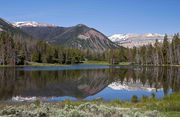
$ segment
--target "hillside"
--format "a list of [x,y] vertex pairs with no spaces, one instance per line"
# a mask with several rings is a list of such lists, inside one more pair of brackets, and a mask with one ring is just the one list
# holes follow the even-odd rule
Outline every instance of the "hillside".
[[35,38],[38,38],[47,41],[48,43],[57,44],[70,47],[82,49],[88,49],[96,51],[103,51],[107,49],[118,48],[119,46],[115,44],[111,41],[103,34],[95,29],[94,29],[82,24],[79,24],[75,26],[69,27],[60,27],[58,26],[41,23],[31,22],[22,22],[20,23],[15,23],[14,26],[19,27],[25,32],[30,35],[31,35]]

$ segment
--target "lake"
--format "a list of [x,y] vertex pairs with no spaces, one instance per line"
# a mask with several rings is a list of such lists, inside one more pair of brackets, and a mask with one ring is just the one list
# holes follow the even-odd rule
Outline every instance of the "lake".
[[174,92],[179,93],[180,91],[180,68],[176,67],[144,67],[122,66],[95,65],[77,64],[79,65],[61,66],[56,66],[48,67],[50,66],[34,67],[29,66],[25,67],[18,67],[14,68],[12,67],[0,68],[0,102],[12,102],[33,101],[37,99],[50,102],[66,100],[66,99],[73,100],[90,100],[97,99],[101,98],[107,101],[116,99],[125,100],[130,100],[133,95],[137,95],[139,99],[143,96],[150,96],[155,93],[157,99],[159,99],[166,95],[170,94]]

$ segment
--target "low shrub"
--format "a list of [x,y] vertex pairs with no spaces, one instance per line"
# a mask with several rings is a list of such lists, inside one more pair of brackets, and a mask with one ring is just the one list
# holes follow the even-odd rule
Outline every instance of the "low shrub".
[[135,95],[134,94],[131,98],[131,102],[133,103],[137,103],[138,101],[138,97]]

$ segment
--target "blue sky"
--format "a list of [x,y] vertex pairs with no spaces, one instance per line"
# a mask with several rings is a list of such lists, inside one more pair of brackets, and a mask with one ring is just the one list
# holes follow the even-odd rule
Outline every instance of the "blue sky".
[[180,32],[180,0],[0,0],[0,17],[8,20],[12,22],[21,21],[34,21],[50,23],[55,24],[61,26],[71,26],[82,23],[97,29],[107,35],[111,35],[117,33],[159,33],[163,34],[166,33],[171,34],[175,33]]

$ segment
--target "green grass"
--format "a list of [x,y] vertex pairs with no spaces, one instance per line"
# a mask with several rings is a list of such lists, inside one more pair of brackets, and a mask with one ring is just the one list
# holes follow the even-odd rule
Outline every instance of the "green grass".
[[43,63],[31,62],[27,62],[27,64],[25,65],[0,65],[0,67],[15,67],[28,66],[65,66],[65,64],[61,64],[55,63],[56,64],[47,63]]
[[[93,64],[106,65],[113,65],[107,61],[99,61],[87,60],[88,61],[84,61],[83,64]],[[120,62],[117,64],[114,65],[131,65],[131,63],[129,62]]]
[[157,65],[149,64],[135,64],[133,65],[138,66],[151,67],[180,67],[180,65],[166,64]]
[[88,61],[84,61],[83,64],[96,64],[105,65],[109,65],[111,64],[106,61],[98,61],[86,60]]
[[17,66],[7,65],[0,65],[0,68],[7,67],[15,67]]
[[173,112],[164,112],[163,114],[167,117],[180,117],[180,112],[175,112],[171,111]]
[[121,62],[117,65],[131,65],[131,63],[129,62]]
[[[65,66],[68,64],[61,64],[55,63],[53,64],[49,63],[45,63],[31,62],[27,62],[27,65],[0,65],[0,67],[10,67],[23,66]],[[93,64],[106,65],[111,65],[106,61],[84,61],[83,64]]]
[[61,64],[55,63],[54,64],[48,63],[42,63],[32,62],[28,62],[28,65],[23,65],[26,66],[65,66],[65,64]]
[[[45,63],[31,62],[27,62],[27,65],[0,65],[0,67],[10,67],[25,66],[64,66],[68,64],[61,64],[55,63],[53,64],[49,63]],[[136,66],[140,66],[149,67],[147,66],[152,67],[164,67],[169,66],[176,67],[180,67],[180,65],[151,65],[147,64],[149,65],[144,64],[144,65],[133,64],[130,62],[120,62],[114,65],[125,66],[129,66],[127,65]],[[82,64],[90,64],[105,65],[113,65],[107,61],[90,60],[86,60],[85,62],[84,60]]]
[[138,117],[142,116],[151,117],[161,117],[162,113],[157,111],[158,110],[143,110],[139,108],[126,108],[109,106],[104,104],[95,104],[91,102],[83,102],[79,103],[75,102],[73,103],[70,101],[64,101],[60,103],[44,103],[32,104],[34,103],[28,104],[18,105],[4,106],[4,108],[0,109],[0,116],[6,117],[7,116],[13,116],[11,117],[20,116],[25,116],[32,117],[36,116],[41,117],[48,117],[46,116],[55,117],[99,117]]
[[[67,105],[70,104],[76,106],[74,105],[78,106],[86,102],[89,102],[93,104],[102,105],[106,105],[108,107],[113,107],[130,108],[138,108],[145,111],[149,110],[154,111],[152,110],[157,110],[164,114],[168,117],[180,117],[180,94],[172,94],[168,96],[167,96],[162,99],[159,100],[152,96],[153,97],[149,97],[143,96],[140,100],[132,101],[134,102],[123,101],[116,99],[117,100],[107,101],[109,102],[102,100],[104,99],[98,99],[90,101],[77,101],[77,102],[69,101],[65,100],[67,101],[59,102],[63,105]],[[134,98],[133,96],[132,100]]]
[[[170,111],[180,112],[180,94],[172,94],[167,96],[166,96],[162,99],[159,100],[154,97],[147,97],[145,96],[143,97],[139,100],[136,99],[136,100],[132,102],[126,101],[122,101],[118,99],[110,101],[104,101],[104,100],[100,98],[101,99],[97,99],[90,101],[74,101],[76,102],[67,100],[65,101],[59,103],[69,104],[76,105],[77,105],[81,104],[85,102],[90,102],[96,104],[105,104],[110,106],[114,106],[129,107],[129,108],[132,107],[148,109],[153,110],[158,110],[166,112],[172,112]],[[135,95],[134,97],[133,95],[132,99],[134,100]]]

